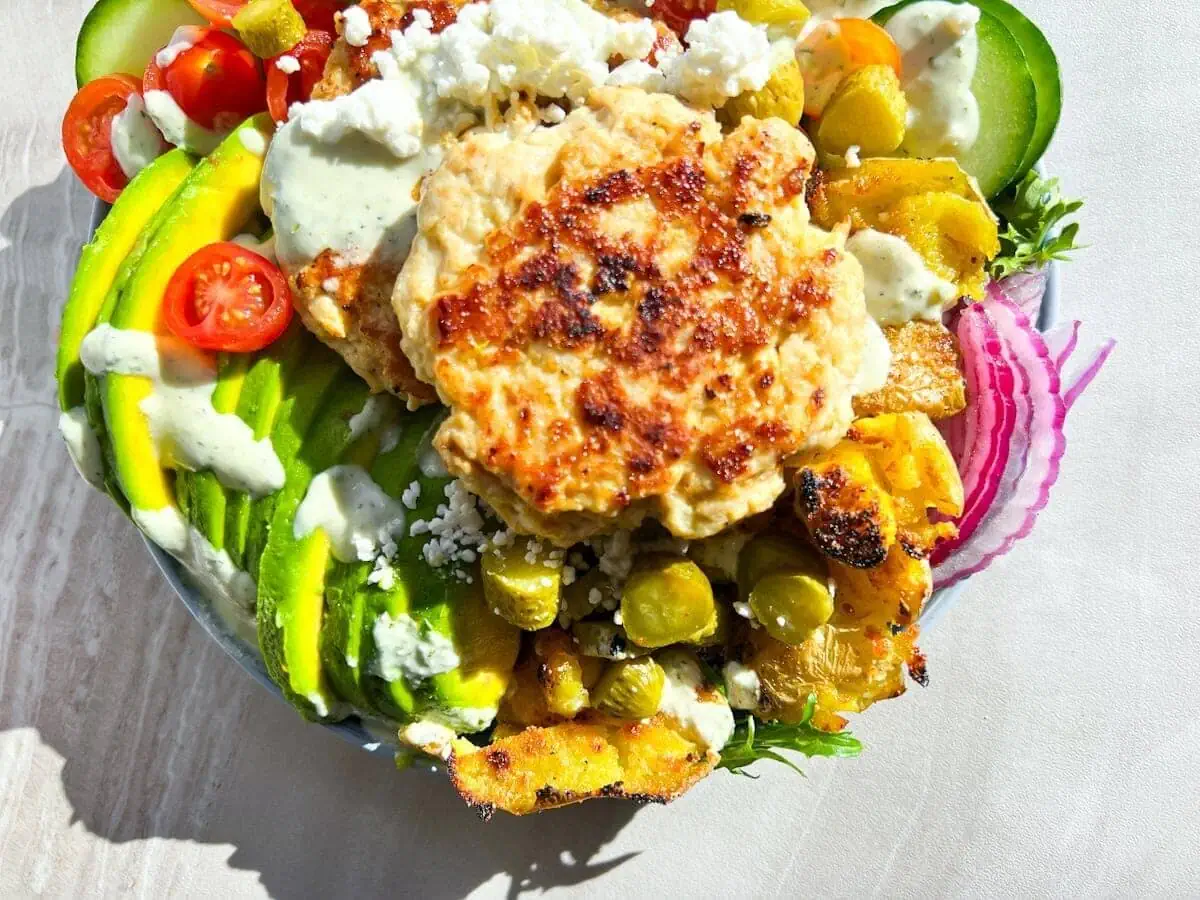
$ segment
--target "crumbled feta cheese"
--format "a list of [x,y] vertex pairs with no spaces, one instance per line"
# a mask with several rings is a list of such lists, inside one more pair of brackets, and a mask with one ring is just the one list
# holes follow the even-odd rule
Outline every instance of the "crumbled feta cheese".
[[551,125],[560,123],[566,118],[566,113],[563,108],[555,104],[551,104],[541,109],[540,116],[542,122]]
[[377,585],[382,591],[391,591],[395,584],[395,571],[386,555],[380,555],[375,559],[373,571],[368,574],[367,580],[368,584]]
[[598,566],[601,572],[617,583],[623,582],[628,576],[632,568],[634,559],[630,531],[620,530],[610,535],[594,540],[591,545],[598,555]]
[[450,671],[459,665],[460,659],[452,643],[447,637],[433,629],[427,622],[418,622],[406,614],[392,615],[386,612],[379,616],[372,629],[378,655],[373,663],[373,673],[390,682],[402,679],[411,683],[418,683],[438,674]]
[[860,151],[861,149],[859,145],[851,145],[846,151],[844,158],[845,164],[847,168],[858,168],[861,166]]
[[412,158],[421,151],[425,123],[419,101],[419,94],[410,80],[371,79],[351,93],[328,100],[293,105],[289,115],[304,134],[325,143],[335,143],[356,131],[384,146],[400,159]]
[[675,719],[690,736],[716,751],[720,751],[734,731],[733,714],[727,701],[719,692],[706,685],[703,675],[696,660],[686,651],[673,650],[656,657],[666,675],[659,711]]
[[618,626],[623,625],[623,617],[621,612],[618,608],[613,614],[613,623]]
[[401,502],[408,510],[414,510],[421,495],[421,486],[419,482],[414,480],[406,487],[401,496]]
[[[459,562],[473,562],[477,557],[477,553],[487,542],[487,535],[483,532],[484,522],[474,496],[456,479],[445,486],[444,492],[448,503],[438,505],[434,518],[427,520],[416,520],[410,527],[410,536],[431,535],[422,548],[423,557],[429,565],[436,568]],[[454,574],[466,582],[470,576],[460,570],[454,569]]]
[[342,16],[343,36],[349,46],[360,47],[367,45],[373,31],[372,25],[366,11],[360,6],[351,6],[343,11]]
[[577,575],[575,568],[569,565],[563,565],[561,576],[563,586],[569,586],[576,581]]
[[295,74],[301,71],[301,66],[299,61],[296,57],[286,54],[278,57],[275,62],[275,67],[280,71],[286,74]]
[[322,284],[322,289],[326,292],[332,294],[336,294],[340,287],[340,279],[336,277],[325,278]]
[[728,99],[744,92],[761,89],[770,77],[772,53],[765,29],[747,22],[732,11],[723,11],[691,23],[685,37],[687,49],[683,54],[666,60],[662,67],[667,83],[667,90],[697,105],[719,107]]
[[761,688],[760,679],[756,671],[736,661],[730,661],[724,666],[723,673],[729,705],[735,709],[741,709],[752,710],[757,708],[761,694]]

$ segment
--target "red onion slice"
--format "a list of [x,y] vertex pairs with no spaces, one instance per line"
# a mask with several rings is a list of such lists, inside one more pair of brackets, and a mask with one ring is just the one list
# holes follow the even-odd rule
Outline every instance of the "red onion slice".
[[1048,274],[1044,267],[1034,270],[1016,273],[1005,278],[999,282],[999,287],[1020,309],[1030,321],[1037,322],[1046,289]]

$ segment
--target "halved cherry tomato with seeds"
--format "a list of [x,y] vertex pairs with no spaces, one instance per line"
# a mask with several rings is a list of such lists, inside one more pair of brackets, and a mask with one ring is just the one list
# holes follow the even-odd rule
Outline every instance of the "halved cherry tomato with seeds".
[[137,80],[129,75],[115,74],[95,79],[79,90],[69,105],[62,124],[62,142],[68,163],[89,191],[102,200],[112,203],[129,181],[115,158],[112,147],[112,123],[114,118],[125,109],[131,95],[139,93],[140,86]]
[[223,242],[205,246],[188,258],[173,274],[165,291],[163,315],[167,328],[179,338],[199,348],[227,352],[253,352],[268,346],[284,333],[293,316],[293,304],[287,281],[278,267],[261,255],[233,242]]
[[235,37],[215,29],[201,29],[198,40],[190,47],[180,52],[170,64],[163,69],[152,57],[143,77],[143,91],[166,90],[189,118],[203,127],[220,131],[231,129],[249,117],[265,109],[265,80],[256,57]]
[[325,65],[333,48],[334,40],[332,33],[314,30],[309,32],[300,42],[285,55],[294,58],[300,66],[299,72],[286,73],[276,65],[279,56],[268,60],[266,64],[266,98],[268,111],[275,122],[281,124],[287,121],[289,108],[294,103],[308,101],[315,86],[323,76]]
[[864,19],[840,18],[822,23],[812,30],[798,46],[796,55],[805,83],[805,113],[811,117],[819,117],[844,78],[853,72],[871,65],[888,65],[901,78],[901,56],[897,46],[887,31],[875,23]]
[[699,18],[705,18],[716,12],[717,0],[659,0],[648,10],[652,16],[659,19],[679,35],[684,36],[692,21]]

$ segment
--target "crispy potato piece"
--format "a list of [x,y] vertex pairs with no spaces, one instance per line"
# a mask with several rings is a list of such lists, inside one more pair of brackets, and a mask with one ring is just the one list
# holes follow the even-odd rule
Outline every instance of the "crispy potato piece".
[[905,197],[881,215],[880,222],[882,229],[906,240],[936,274],[957,284],[960,295],[982,299],[987,279],[985,263],[999,252],[997,223],[982,203],[948,192],[929,192],[920,195]]
[[516,668],[498,712],[497,721],[511,725],[551,725],[573,717],[590,704],[588,685],[594,685],[602,668],[602,661],[594,661],[582,656],[569,635],[557,626],[537,633]]
[[823,451],[800,469],[797,480],[796,511],[807,527],[814,544],[830,558],[861,568],[880,565],[898,536],[894,504],[864,451],[847,438],[828,451]]
[[758,628],[750,632],[746,664],[758,673],[762,689],[762,701],[758,711],[761,717],[793,722],[801,719],[809,694],[816,694],[815,725],[826,730],[838,730],[845,724],[839,713],[863,711],[877,701],[899,696],[905,691],[904,666],[907,662],[917,678],[923,678],[922,661],[915,647],[915,628],[896,634],[864,628],[857,624],[851,629],[830,623],[819,628],[802,644],[793,646],[777,641]]
[[832,624],[863,628],[882,633],[894,626],[904,628],[914,624],[932,590],[932,572],[928,560],[915,558],[898,545],[893,545],[883,563],[873,568],[863,569],[830,562],[830,574],[836,586]]
[[930,523],[928,512],[931,508],[951,518],[962,512],[963,490],[957,467],[940,433],[924,413],[906,413],[858,419],[841,442],[829,449],[802,454],[797,475],[796,513],[805,523],[815,545],[832,559],[861,569],[881,565],[896,542],[912,556],[925,556],[938,540],[955,534],[954,524],[948,522]]
[[982,200],[971,179],[953,159],[937,159],[933,160],[876,158],[864,160],[859,167],[817,171],[809,181],[807,198],[811,209],[812,222],[829,230],[842,221],[849,221],[854,230],[870,227],[879,228],[883,214],[904,198],[931,192],[946,192],[962,197]]
[[548,727],[530,727],[478,749],[465,740],[456,741],[449,762],[449,774],[458,793],[486,820],[499,809],[519,816],[599,797],[615,797],[647,802],[666,802],[675,799],[712,771],[720,756],[679,733],[672,720],[659,714],[645,722],[614,719],[590,712],[577,720]]
[[854,71],[844,79],[819,120],[815,143],[822,153],[844,156],[850,146],[858,146],[862,155],[875,157],[891,153],[899,147],[905,136],[907,102],[895,71],[888,65],[871,65]]
[[890,326],[882,328],[893,355],[887,381],[879,391],[855,397],[854,412],[859,417],[875,416],[889,413],[920,412],[937,421],[959,413],[966,406],[965,383],[961,370],[957,344],[952,334],[940,322],[913,321],[900,326]]

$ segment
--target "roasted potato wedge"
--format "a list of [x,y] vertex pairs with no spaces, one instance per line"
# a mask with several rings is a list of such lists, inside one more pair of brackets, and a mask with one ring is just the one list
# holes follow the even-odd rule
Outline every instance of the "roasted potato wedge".
[[517,665],[497,715],[498,722],[510,725],[549,725],[571,718],[589,705],[589,686],[595,683],[603,667],[603,661],[593,660],[581,655],[569,634],[555,627],[536,633]]
[[831,559],[860,569],[881,565],[895,543],[913,556],[925,556],[939,539],[952,536],[956,530],[951,522],[932,523],[929,518],[931,508],[951,518],[962,513],[963,489],[956,465],[940,433],[924,413],[903,413],[856,420],[846,438],[828,450],[813,451],[802,456],[796,479],[796,513],[806,525],[814,544]]
[[891,413],[920,412],[937,421],[959,413],[966,406],[965,383],[960,367],[959,353],[954,337],[941,323],[914,321],[901,325],[882,328],[893,355],[886,384],[878,391],[856,397],[854,401],[854,413],[861,418]]
[[952,158],[935,160],[877,158],[864,160],[859,167],[817,171],[808,183],[808,199],[814,223],[829,230],[840,222],[849,221],[853,230],[870,227],[880,228],[882,215],[904,198],[932,192],[944,192],[971,199],[983,200],[971,179]]
[[907,662],[917,666],[920,658],[915,649],[915,628],[896,634],[868,630],[857,624],[852,628],[840,627],[830,623],[818,629],[801,645],[788,645],[772,638],[761,629],[752,630],[746,664],[758,673],[762,690],[762,701],[758,712],[761,717],[793,722],[801,719],[809,694],[816,694],[815,725],[826,730],[839,730],[844,724],[841,712],[861,712],[875,702],[900,695],[905,690],[904,667]]
[[666,802],[675,799],[712,771],[720,757],[679,732],[672,720],[659,714],[645,722],[614,719],[590,712],[576,720],[547,727],[529,727],[480,749],[464,740],[456,741],[448,764],[451,780],[459,794],[486,820],[497,810],[522,815],[601,797],[627,798],[644,802]]
[[815,143],[820,153],[844,156],[850,146],[857,146],[863,156],[881,156],[894,152],[904,139],[907,108],[907,102],[895,71],[888,65],[864,66],[846,76],[828,104],[818,123]]
[[757,91],[749,91],[730,99],[718,112],[719,120],[728,127],[736,127],[746,115],[756,118],[778,117],[793,125],[798,125],[804,110],[804,81],[799,67],[794,59],[790,59],[774,69],[765,85]]
[[949,192],[929,192],[903,198],[881,215],[880,226],[883,230],[902,238],[919,253],[933,272],[957,285],[960,295],[982,299],[987,279],[985,264],[999,252],[998,225],[983,203]]
[[894,545],[881,565],[864,570],[831,561],[830,574],[836,587],[832,624],[862,628],[881,633],[895,628],[907,628],[915,623],[932,589],[932,572],[928,560],[915,558],[898,545]]

